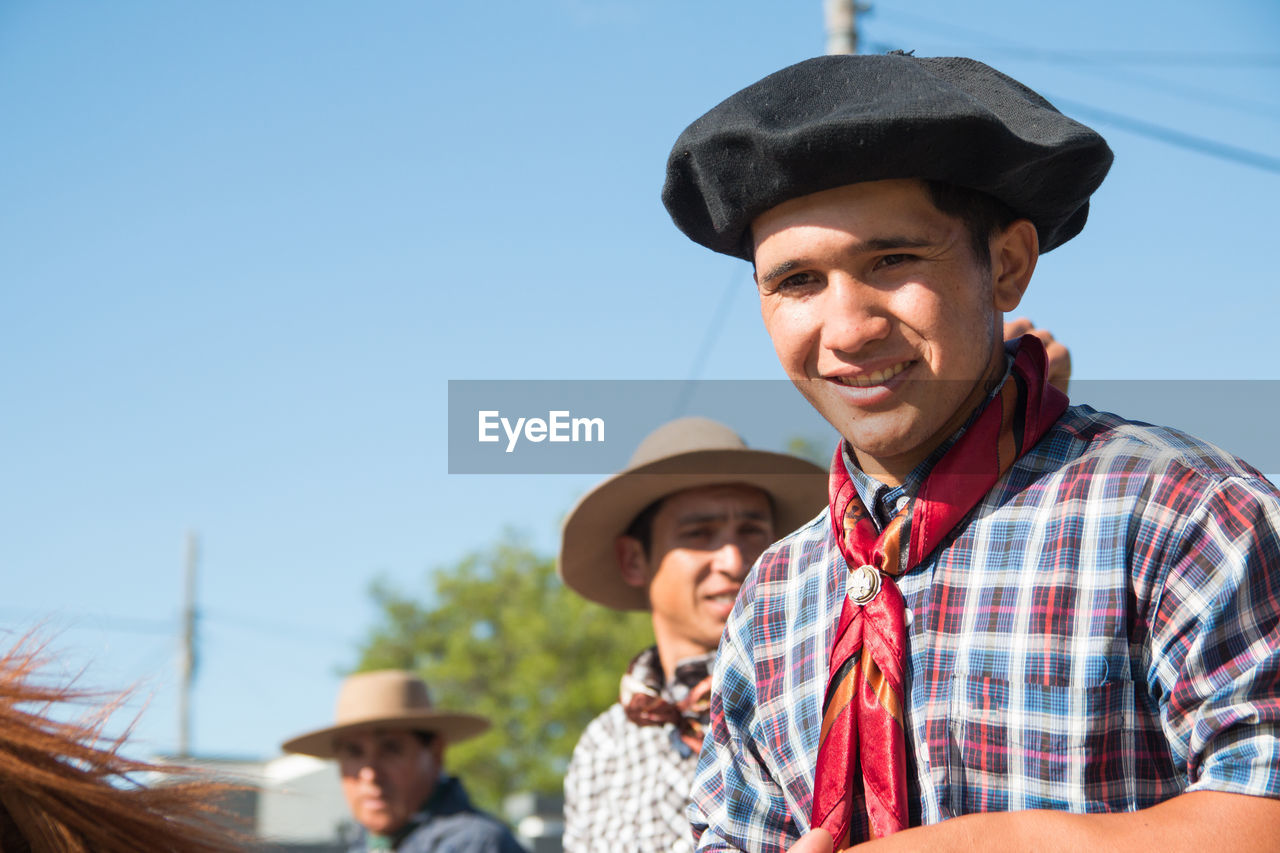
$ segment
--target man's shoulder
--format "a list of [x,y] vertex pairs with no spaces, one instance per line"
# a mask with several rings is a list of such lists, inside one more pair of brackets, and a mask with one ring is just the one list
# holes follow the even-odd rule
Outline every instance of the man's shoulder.
[[626,759],[639,760],[644,756],[675,750],[673,745],[673,727],[669,725],[639,725],[631,721],[620,703],[615,703],[593,719],[583,732],[574,750],[570,765],[580,767],[585,765]]
[[440,850],[492,851],[499,853],[522,850],[507,826],[495,817],[483,811],[473,809],[437,816],[412,831],[396,848],[399,853],[435,853]]
[[1259,471],[1240,458],[1210,442],[1173,427],[1157,425],[1125,418],[1117,414],[1095,410],[1085,404],[1070,407],[1036,450],[1024,457],[1031,466],[1068,467],[1084,470],[1100,470],[1114,475],[1161,476],[1188,476],[1212,485],[1232,478],[1267,482]]
[[574,759],[577,760],[580,752],[594,754],[603,751],[617,752],[621,750],[624,738],[633,729],[639,728],[626,717],[625,710],[616,702],[593,719],[583,731],[574,750]]
[[805,570],[813,564],[824,562],[834,541],[831,531],[828,507],[824,506],[808,523],[789,533],[769,547],[760,557],[744,585],[744,593],[753,590],[756,586],[776,583]]
[[616,703],[591,722],[577,743],[565,779],[565,850],[593,850],[605,846],[634,850],[660,850],[683,849],[679,842],[690,834],[684,813],[698,755],[683,745],[670,724],[642,726],[630,721],[621,705]]
[[842,560],[835,542],[828,510],[824,507],[810,522],[784,537],[764,552],[752,569],[740,591],[721,643],[716,668],[721,677],[720,690],[724,690],[730,669],[735,671],[742,690],[749,691],[754,661],[762,655],[785,653],[782,638],[813,638],[823,630],[830,603],[835,599],[838,573],[830,571],[834,561]]

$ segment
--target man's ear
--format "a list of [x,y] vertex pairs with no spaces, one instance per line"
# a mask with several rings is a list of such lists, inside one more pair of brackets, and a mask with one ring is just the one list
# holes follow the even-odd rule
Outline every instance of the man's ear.
[[625,583],[636,588],[646,588],[649,581],[648,560],[644,546],[639,540],[631,536],[621,535],[615,539],[615,553],[618,569]]
[[993,301],[995,309],[1000,312],[1010,312],[1016,309],[1030,283],[1038,258],[1038,236],[1034,225],[1028,219],[1017,219],[992,238],[990,243],[993,287]]

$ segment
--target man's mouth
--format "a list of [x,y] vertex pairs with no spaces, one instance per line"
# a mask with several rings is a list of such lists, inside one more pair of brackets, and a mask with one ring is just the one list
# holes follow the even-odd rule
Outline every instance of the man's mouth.
[[740,591],[740,586],[736,585],[729,588],[722,587],[711,590],[709,594],[705,592],[701,593],[701,596],[704,601],[715,608],[731,609],[735,602]]
[[831,377],[836,383],[850,387],[865,388],[883,384],[901,373],[911,365],[912,361],[905,361],[871,373],[852,376],[843,376]]
[[366,791],[360,795],[360,800],[367,806],[371,806],[380,808],[385,806],[386,802],[385,792],[379,791]]

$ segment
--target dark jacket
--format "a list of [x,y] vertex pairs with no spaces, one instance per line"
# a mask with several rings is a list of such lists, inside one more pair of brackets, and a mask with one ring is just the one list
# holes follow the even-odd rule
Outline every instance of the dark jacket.
[[[390,848],[398,853],[525,853],[506,826],[491,816],[476,809],[471,803],[461,783],[455,778],[442,776],[434,792],[422,809],[413,815],[407,825],[390,839]],[[349,853],[363,853],[370,849],[387,849],[376,844],[383,839],[370,839],[365,832],[350,848]]]

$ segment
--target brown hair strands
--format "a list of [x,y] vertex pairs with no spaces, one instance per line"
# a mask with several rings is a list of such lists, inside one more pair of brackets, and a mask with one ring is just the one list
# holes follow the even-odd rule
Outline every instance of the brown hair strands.
[[[141,850],[192,853],[216,853],[246,849],[246,839],[230,829],[228,818],[216,804],[236,787],[201,779],[193,769],[132,759],[120,754],[128,733],[117,738],[104,738],[103,727],[123,698],[39,679],[38,671],[49,663],[44,647],[27,636],[0,657],[0,853],[134,853]],[[62,722],[49,717],[50,710],[77,707],[90,713],[81,722]]]

